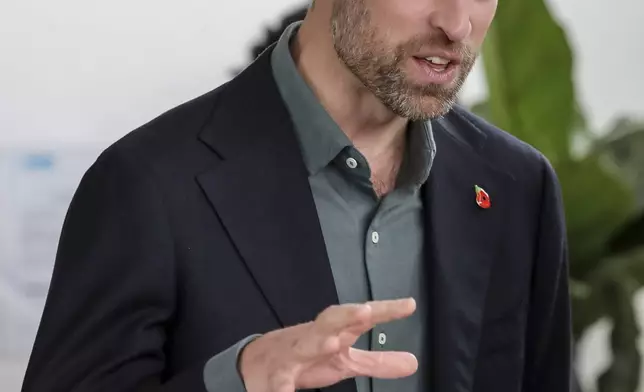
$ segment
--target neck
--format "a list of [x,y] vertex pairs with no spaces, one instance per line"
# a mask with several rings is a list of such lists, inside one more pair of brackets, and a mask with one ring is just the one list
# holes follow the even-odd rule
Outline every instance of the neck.
[[360,82],[338,57],[332,43],[330,28],[322,24],[321,18],[313,18],[309,15],[300,28],[292,49],[293,57],[300,72],[326,110],[353,143],[365,156],[372,166],[388,165],[388,163],[379,161],[399,160],[405,141],[405,131],[407,127],[407,120],[396,115]]

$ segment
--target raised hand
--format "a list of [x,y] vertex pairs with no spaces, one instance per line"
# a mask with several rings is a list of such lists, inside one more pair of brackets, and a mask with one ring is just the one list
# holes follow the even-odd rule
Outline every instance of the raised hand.
[[270,332],[249,344],[241,354],[240,369],[246,388],[248,392],[293,392],[297,389],[310,389],[324,387],[335,384],[345,379],[360,376],[391,379],[406,377],[413,374],[417,370],[418,364],[414,355],[406,352],[379,352],[365,351],[352,348],[360,336],[377,325],[410,316],[417,309],[414,299],[400,299],[402,300],[376,301],[363,304],[351,304],[331,306],[323,311],[314,321]]

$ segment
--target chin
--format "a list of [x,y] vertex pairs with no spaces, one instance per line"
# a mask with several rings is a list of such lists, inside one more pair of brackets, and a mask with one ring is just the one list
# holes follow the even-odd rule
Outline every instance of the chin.
[[456,100],[447,97],[445,98],[433,96],[424,96],[416,99],[416,105],[410,105],[414,108],[410,107],[406,112],[407,116],[405,116],[411,120],[431,120],[442,117],[449,112],[456,102]]
[[429,120],[441,117],[451,110],[456,101],[458,89],[445,86],[435,85],[420,85],[411,83],[408,81],[405,83],[391,83],[379,89],[375,88],[371,90],[376,96],[382,102],[394,113],[399,117],[406,118],[413,121],[420,120]]

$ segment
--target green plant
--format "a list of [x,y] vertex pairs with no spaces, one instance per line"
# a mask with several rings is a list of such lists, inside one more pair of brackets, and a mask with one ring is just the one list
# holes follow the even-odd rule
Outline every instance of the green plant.
[[[552,16],[543,0],[510,0],[500,2],[496,18],[483,48],[482,56],[488,83],[489,97],[487,101],[474,106],[473,110],[532,145],[545,154],[555,167],[562,187],[568,232],[574,335],[577,340],[590,325],[604,317],[612,320],[611,346],[614,360],[597,382],[600,392],[636,392],[639,381],[641,356],[636,347],[639,330],[633,306],[633,295],[644,283],[644,214],[637,205],[633,185],[625,176],[624,164],[618,165],[614,154],[619,143],[611,138],[599,139],[586,129],[584,118],[576,99],[573,78],[573,55],[564,31]],[[586,140],[589,147],[582,153],[575,153],[575,140]],[[641,153],[633,156],[644,155],[644,144]]]
[[644,209],[644,122],[626,118],[620,118],[616,122],[611,132],[596,145],[596,151],[616,165],[623,174],[625,178],[635,190],[638,206]]

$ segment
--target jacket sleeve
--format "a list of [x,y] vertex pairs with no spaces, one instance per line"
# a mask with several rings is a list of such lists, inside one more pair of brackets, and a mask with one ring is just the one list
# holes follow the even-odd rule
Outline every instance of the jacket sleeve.
[[572,339],[571,316],[568,277],[567,244],[565,222],[560,187],[554,171],[544,157],[541,206],[539,214],[539,223],[537,252],[534,266],[526,342],[526,357],[524,379],[524,392],[567,392],[571,390],[572,355]]
[[83,178],[73,199],[64,223],[46,304],[23,384],[23,392],[157,391],[161,392],[182,391],[205,392],[204,367],[208,358],[198,361],[177,374],[168,375],[164,348],[176,308],[176,281],[173,236],[162,194],[152,174],[133,154],[113,148],[103,153]]

